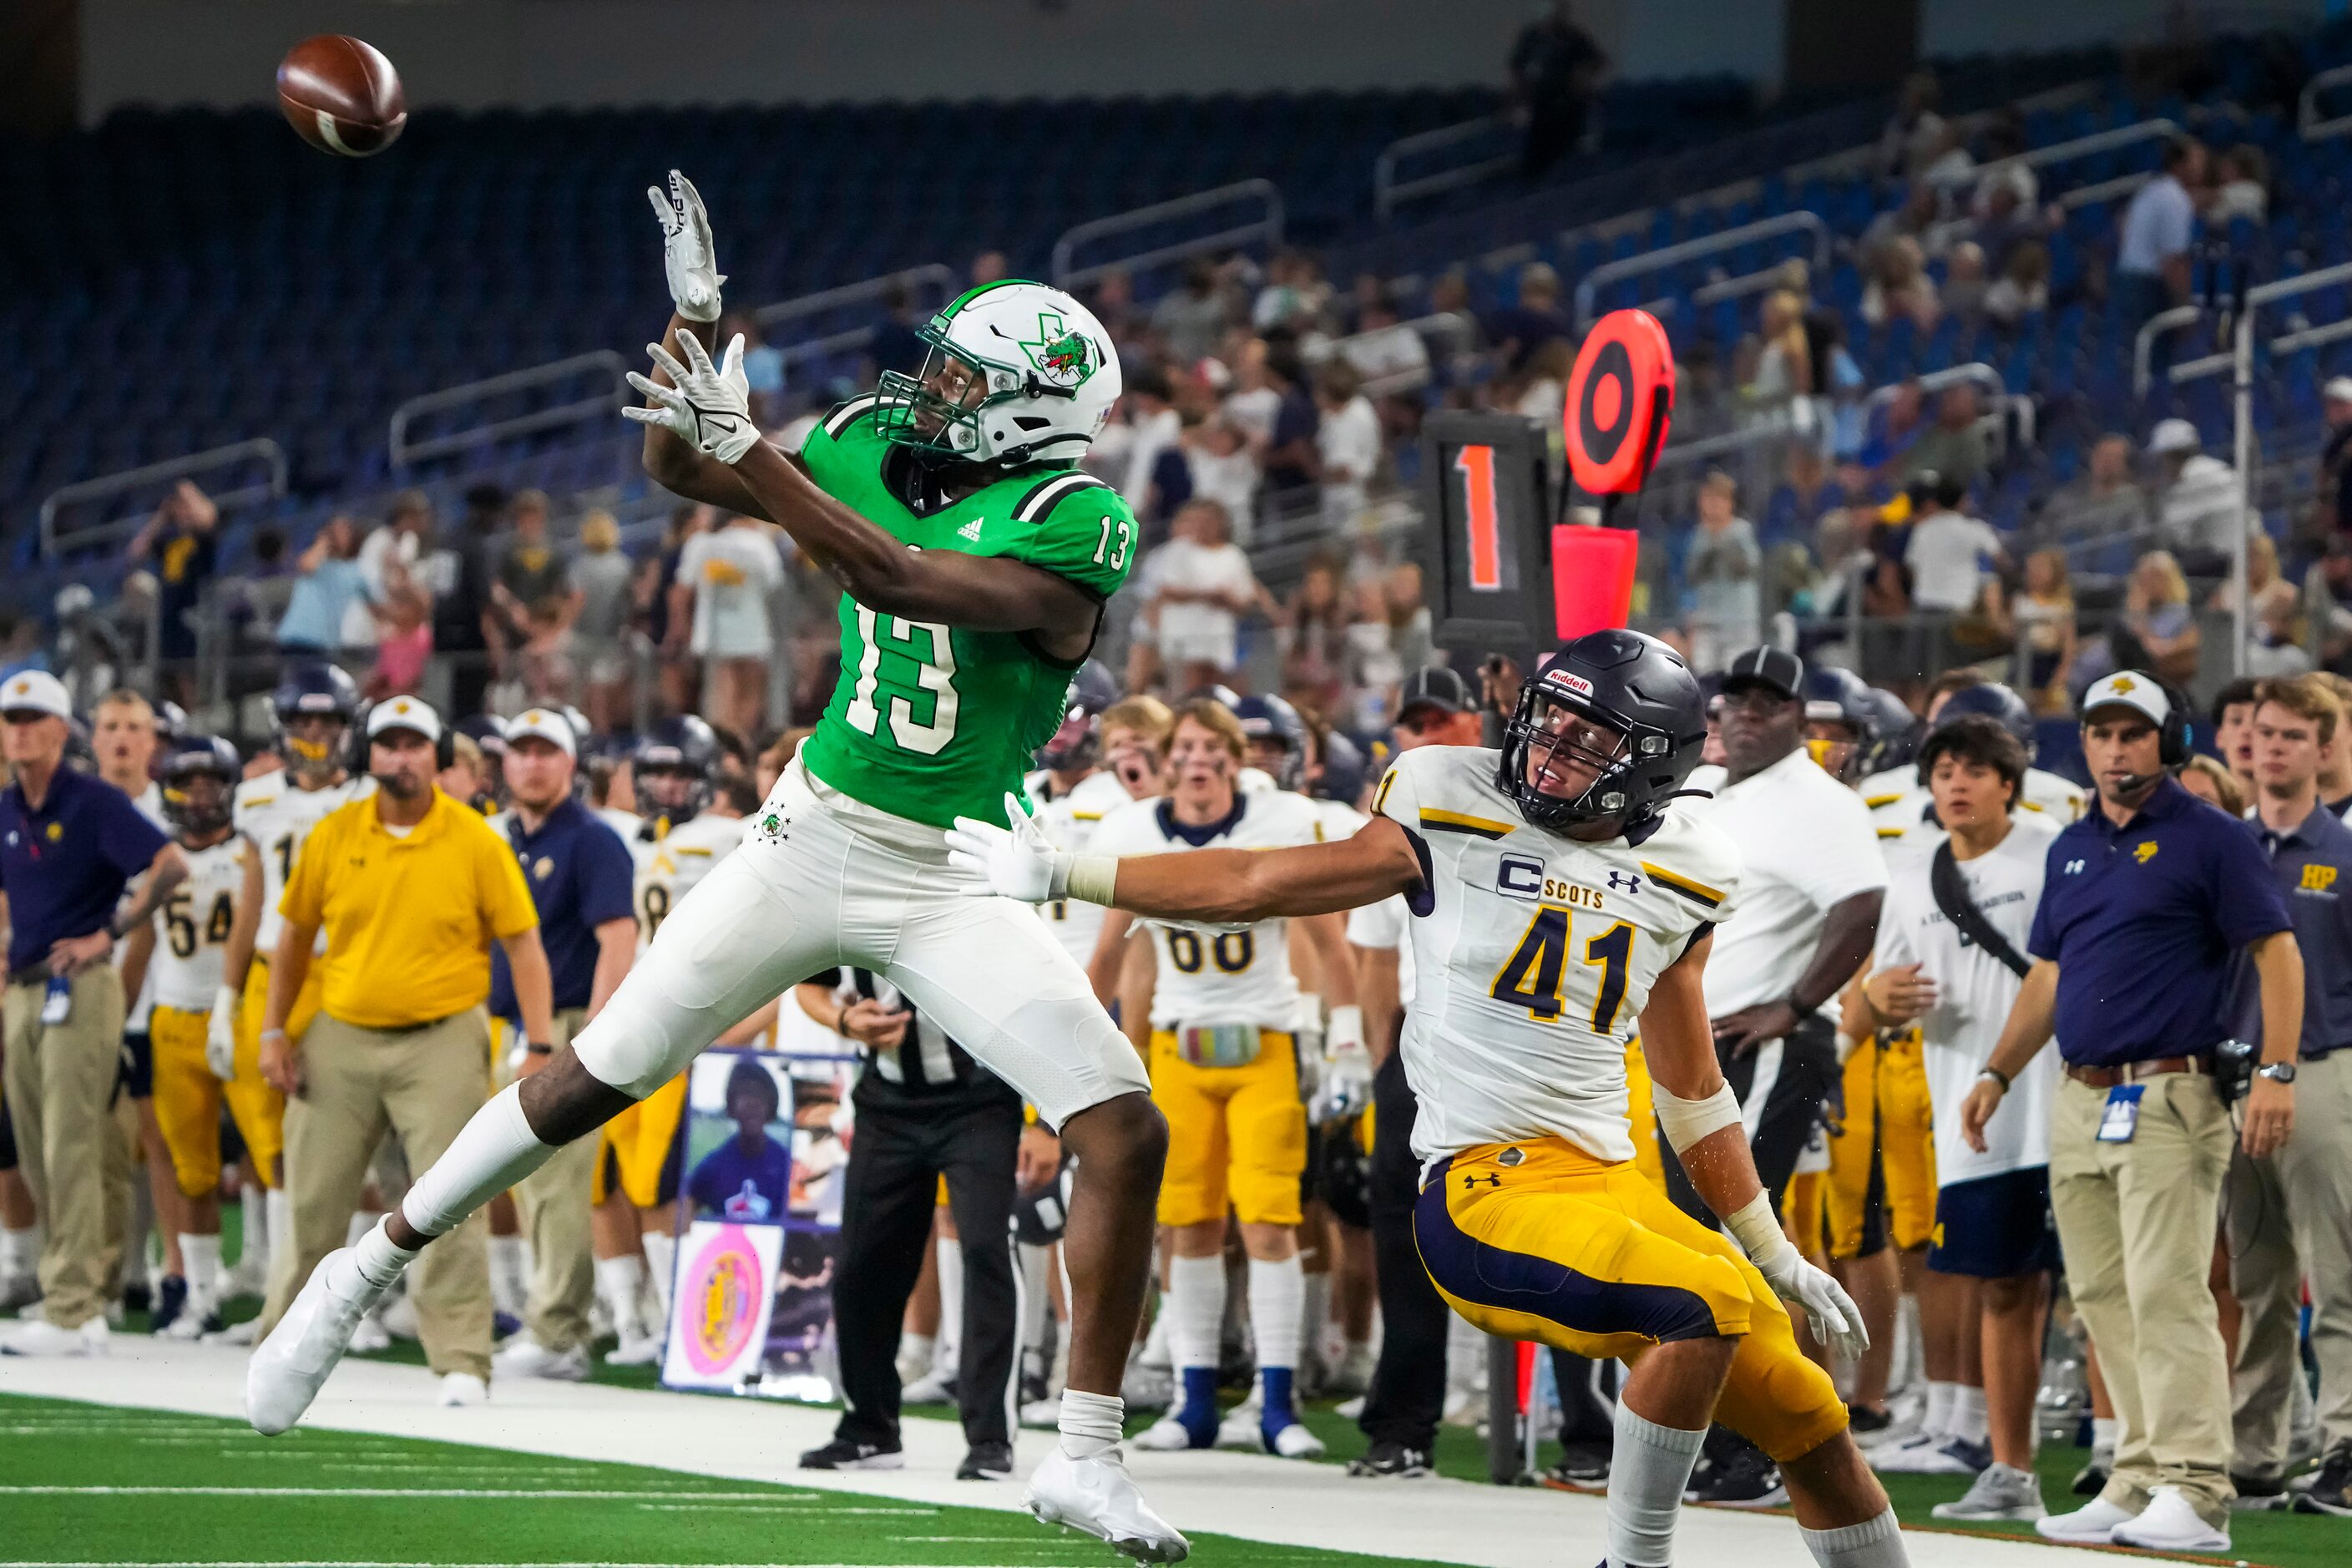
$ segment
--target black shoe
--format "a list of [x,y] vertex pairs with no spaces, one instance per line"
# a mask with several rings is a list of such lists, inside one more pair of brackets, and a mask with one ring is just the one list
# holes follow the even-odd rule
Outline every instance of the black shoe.
[[903,1450],[898,1444],[883,1445],[837,1437],[823,1447],[803,1453],[798,1461],[800,1468],[833,1470],[871,1469],[876,1470],[896,1470],[904,1468]]
[[1564,1444],[1562,1459],[1544,1473],[1544,1479],[1551,1484],[1580,1491],[1605,1491],[1611,1471],[1612,1453],[1607,1446],[1595,1443]]
[[1853,1406],[1849,1410],[1849,1428],[1856,1441],[1863,1441],[1891,1427],[1895,1419],[1889,1410]]
[[2098,1496],[2103,1492],[2110,1475],[2108,1468],[2102,1466],[2095,1459],[2076,1474],[2071,1485],[2071,1490],[2074,1495],[2087,1498]]
[[2352,1448],[2339,1447],[2327,1456],[2309,1489],[2296,1493],[2294,1507],[2295,1512],[2352,1517]]
[[1428,1450],[1392,1441],[1374,1443],[1368,1453],[1349,1462],[1346,1472],[1354,1477],[1407,1479],[1424,1477],[1431,1473],[1431,1457]]
[[147,1283],[137,1283],[125,1286],[122,1300],[124,1310],[129,1313],[147,1312],[154,1306],[153,1293]]
[[1744,1449],[1726,1457],[1713,1468],[1705,1484],[1685,1494],[1687,1501],[1745,1509],[1765,1509],[1785,1506],[1789,1499],[1775,1465],[1759,1450]]
[[1009,1479],[1013,1470],[1013,1450],[1008,1442],[982,1442],[972,1445],[956,1473],[957,1479],[972,1480],[992,1480]]
[[2291,1501],[2285,1488],[2284,1478],[2275,1476],[2259,1476],[2231,1472],[2231,1479],[2236,1495],[2231,1505],[2232,1511],[2265,1511],[2287,1508]]
[[167,1275],[161,1279],[148,1325],[152,1333],[160,1333],[180,1316],[185,1306],[188,1291],[186,1281],[182,1276]]

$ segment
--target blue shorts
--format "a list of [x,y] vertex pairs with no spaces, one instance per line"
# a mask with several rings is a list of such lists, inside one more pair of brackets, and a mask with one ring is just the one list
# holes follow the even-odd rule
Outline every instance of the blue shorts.
[[123,1037],[119,1079],[121,1090],[134,1100],[152,1099],[153,1068],[152,1041],[148,1032],[141,1031],[126,1032]]
[[2048,1168],[2041,1165],[1946,1185],[1937,1194],[1935,1227],[1926,1266],[1940,1273],[1982,1279],[1999,1279],[2034,1274],[2056,1268],[2060,1257],[2051,1212]]

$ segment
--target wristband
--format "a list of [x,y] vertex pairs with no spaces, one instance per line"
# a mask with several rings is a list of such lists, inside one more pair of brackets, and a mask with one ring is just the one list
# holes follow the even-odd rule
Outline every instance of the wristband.
[[1771,1266],[1780,1261],[1783,1255],[1796,1252],[1774,1214],[1769,1191],[1761,1190],[1737,1213],[1724,1217],[1725,1229],[1734,1237],[1752,1265],[1768,1274]]
[[1677,1097],[1653,1081],[1654,1109],[1667,1142],[1678,1156],[1711,1133],[1743,1121],[1739,1102],[1727,1083],[1719,1083],[1717,1090],[1700,1100],[1686,1100]]
[[551,1044],[539,1041],[530,1041],[525,1047],[526,1054],[532,1056],[551,1056],[554,1050]]
[[1329,1054],[1336,1057],[1350,1051],[1360,1052],[1364,1046],[1364,1032],[1360,1005],[1342,1005],[1331,1008],[1326,1032],[1327,1047]]
[[265,1027],[259,1031],[257,1038],[264,1040],[274,1038],[284,1040],[289,1038],[288,1032],[282,1027]]
[[1083,901],[1108,906],[1114,902],[1118,857],[1082,855],[1070,858],[1062,875],[1065,896]]
[[1979,1078],[1989,1079],[1995,1082],[2004,1094],[2009,1090],[2011,1085],[2011,1077],[1988,1065],[1980,1069]]

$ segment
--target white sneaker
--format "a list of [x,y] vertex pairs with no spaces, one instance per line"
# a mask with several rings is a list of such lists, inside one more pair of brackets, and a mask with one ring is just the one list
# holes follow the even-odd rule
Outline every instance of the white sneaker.
[[256,1342],[257,1336],[257,1317],[229,1325],[220,1330],[203,1336],[203,1343],[235,1347],[249,1347]]
[[1272,1450],[1278,1458],[1297,1459],[1318,1458],[1326,1453],[1326,1445],[1303,1424],[1294,1421],[1280,1430],[1274,1439]]
[[1227,1411],[1220,1422],[1215,1441],[1217,1448],[1262,1452],[1264,1448],[1261,1390],[1254,1384],[1248,1397],[1241,1404]]
[[413,1301],[405,1291],[389,1293],[370,1319],[394,1339],[414,1342],[420,1341],[421,1332]]
[[159,1332],[156,1337],[178,1342],[194,1342],[206,1337],[206,1323],[218,1321],[216,1306],[213,1301],[191,1300],[176,1317]]
[[1057,1430],[1059,1422],[1060,1402],[1057,1397],[1029,1402],[1021,1406],[1018,1415],[1019,1424],[1024,1429],[1045,1430]]
[[1360,1395],[1368,1390],[1376,1364],[1376,1353],[1368,1342],[1350,1343],[1329,1378],[1327,1392],[1336,1395]]
[[[1149,1451],[1171,1452],[1190,1450],[1194,1447],[1190,1430],[1172,1413],[1163,1415],[1133,1440],[1138,1448]],[[1055,1425],[1058,1426],[1058,1411]]]
[[1934,1505],[1931,1513],[1936,1519],[1956,1521],[2037,1521],[2046,1516],[2037,1475],[1996,1462],[1979,1475],[1967,1494],[1958,1500]]
[[1352,1398],[1344,1401],[1335,1406],[1335,1414],[1343,1419],[1353,1422],[1360,1418],[1367,1400],[1367,1395],[1360,1394]]
[[950,1383],[934,1372],[902,1388],[902,1404],[950,1404],[955,1402],[955,1393]]
[[454,1372],[441,1378],[436,1393],[436,1404],[443,1406],[475,1406],[488,1404],[491,1396],[488,1382],[474,1374]]
[[103,1315],[94,1315],[74,1329],[60,1328],[44,1316],[22,1320],[5,1342],[0,1342],[0,1353],[27,1357],[96,1357],[107,1354],[111,1334]]
[[2065,1514],[2048,1516],[2034,1521],[2034,1530],[2040,1537],[2072,1544],[2109,1544],[2116,1527],[2132,1521],[2137,1517],[2130,1511],[2099,1496],[2082,1508]]
[[2152,1489],[2150,1504],[2137,1517],[2115,1526],[2108,1539],[2116,1544],[2174,1552],[2227,1552],[2231,1549],[2229,1531],[2208,1524],[2177,1487],[2160,1486]]
[[341,1246],[320,1259],[284,1315],[245,1366],[245,1417],[264,1437],[274,1437],[299,1421],[352,1342],[352,1334],[383,1291],[361,1279],[357,1268],[347,1268],[353,1295],[338,1295],[326,1282],[339,1259],[349,1266],[352,1248]]
[[1870,1467],[1878,1473],[1940,1476],[1976,1475],[1974,1468],[1946,1450],[1947,1438],[1935,1434],[1916,1434],[1898,1443],[1872,1449],[1865,1457]]
[[375,1312],[365,1313],[353,1328],[347,1349],[353,1353],[374,1353],[389,1349],[393,1342],[392,1337]]
[[1076,1528],[1110,1544],[1116,1550],[1141,1563],[1170,1563],[1183,1562],[1190,1553],[1189,1542],[1146,1504],[1115,1447],[1095,1458],[1076,1461],[1056,1445],[1031,1477],[1024,1498],[1025,1506],[1042,1522]]
[[553,1381],[580,1382],[586,1378],[590,1365],[585,1347],[576,1346],[559,1352],[543,1347],[526,1332],[516,1335],[493,1356],[493,1375],[545,1379]]
[[664,1348],[660,1341],[651,1335],[638,1334],[624,1337],[613,1351],[606,1353],[603,1359],[609,1365],[646,1365],[657,1363],[662,1358]]

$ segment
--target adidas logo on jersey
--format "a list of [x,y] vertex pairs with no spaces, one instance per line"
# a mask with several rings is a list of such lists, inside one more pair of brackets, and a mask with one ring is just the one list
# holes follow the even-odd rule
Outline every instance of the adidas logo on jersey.
[[970,542],[979,542],[983,519],[974,518],[962,526],[958,531],[959,537]]

